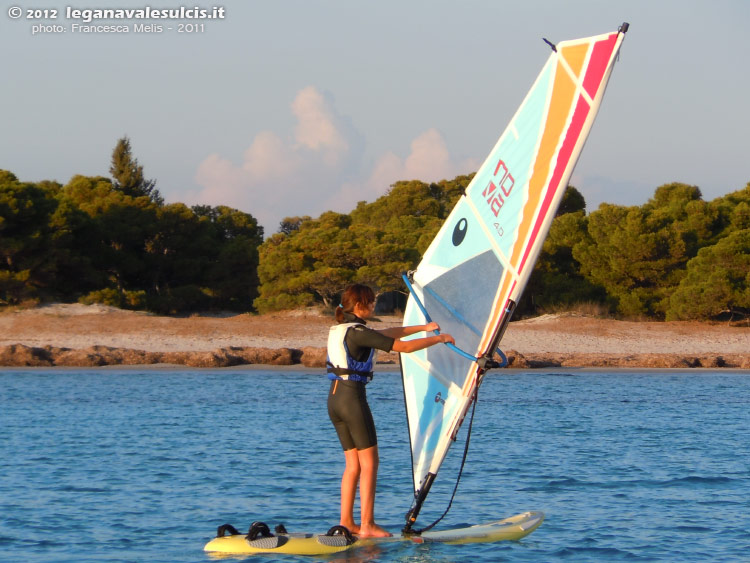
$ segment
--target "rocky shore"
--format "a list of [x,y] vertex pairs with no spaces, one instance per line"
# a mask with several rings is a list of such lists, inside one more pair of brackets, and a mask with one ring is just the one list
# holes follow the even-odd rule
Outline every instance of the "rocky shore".
[[[7,310],[0,313],[0,367],[79,367],[157,365],[177,365],[205,368],[251,365],[325,367],[325,346],[331,316],[312,310],[259,316],[246,314],[217,316],[163,317],[99,306],[55,305],[29,309]],[[545,316],[511,323],[502,343],[511,368],[527,369],[564,367],[593,368],[727,368],[750,369],[750,327],[724,324],[686,323],[626,322],[565,314]],[[377,364],[384,369],[398,367],[398,355],[380,353]],[[398,325],[402,321],[397,317],[383,317],[370,324],[374,328]]]

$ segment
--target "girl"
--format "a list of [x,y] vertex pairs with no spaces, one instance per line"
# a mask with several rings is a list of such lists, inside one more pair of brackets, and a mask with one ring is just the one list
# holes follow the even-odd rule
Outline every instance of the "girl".
[[[420,332],[440,330],[435,322],[429,324],[373,330],[365,327],[365,319],[372,316],[375,306],[374,291],[366,285],[356,284],[345,289],[335,315],[338,323],[330,329],[328,341],[328,377],[332,380],[328,398],[328,411],[344,451],[346,463],[341,484],[341,509],[340,524],[361,537],[384,537],[392,535],[374,522],[374,502],[379,459],[376,434],[372,415],[366,399],[365,385],[373,377],[374,349],[407,353],[423,349],[438,343],[454,343],[454,338],[447,333],[404,341],[398,339]],[[361,523],[357,527],[353,517],[353,507],[358,482],[360,491]]]

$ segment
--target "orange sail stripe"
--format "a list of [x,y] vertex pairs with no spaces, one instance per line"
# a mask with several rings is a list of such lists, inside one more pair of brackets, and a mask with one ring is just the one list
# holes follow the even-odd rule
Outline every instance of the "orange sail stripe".
[[528,200],[524,206],[522,223],[519,227],[515,246],[510,262],[518,270],[528,235],[533,224],[537,208],[546,186],[550,171],[550,167],[554,162],[555,153],[558,149],[559,143],[567,122],[576,90],[576,86],[558,62],[545,130],[543,134],[535,165],[529,181]]
[[589,43],[584,43],[584,44],[565,47],[561,49],[561,54],[571,68],[571,69],[577,77],[580,77],[589,47]]

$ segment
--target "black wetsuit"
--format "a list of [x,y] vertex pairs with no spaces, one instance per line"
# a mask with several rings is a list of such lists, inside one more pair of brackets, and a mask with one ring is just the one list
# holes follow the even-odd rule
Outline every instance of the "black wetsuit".
[[[342,446],[345,451],[355,448],[361,450],[377,445],[377,440],[374,422],[366,397],[366,383],[361,381],[335,380],[331,383],[328,398],[328,412],[337,432]],[[366,361],[373,348],[390,352],[393,345],[394,339],[379,333],[364,326],[363,320],[355,319],[363,324],[348,329],[345,338],[346,346],[351,356],[359,361]]]

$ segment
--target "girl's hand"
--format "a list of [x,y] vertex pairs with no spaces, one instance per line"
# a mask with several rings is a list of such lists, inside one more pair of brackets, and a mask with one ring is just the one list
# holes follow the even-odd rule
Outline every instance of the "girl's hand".
[[439,325],[435,322],[434,321],[424,326],[424,330],[428,332],[435,331],[439,331],[440,329]]
[[438,335],[441,337],[441,341],[444,343],[456,344],[454,339],[450,334],[445,333]]

